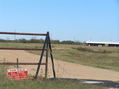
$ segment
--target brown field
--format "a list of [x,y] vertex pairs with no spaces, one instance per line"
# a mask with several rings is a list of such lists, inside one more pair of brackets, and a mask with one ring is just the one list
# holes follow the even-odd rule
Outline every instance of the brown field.
[[[55,60],[55,67],[58,79],[59,78],[68,78],[83,79],[87,79],[102,80],[106,80],[119,81],[119,72],[116,72],[111,70],[96,68],[82,65],[73,63],[66,62],[59,60]],[[19,58],[19,62],[38,62],[39,56],[31,53],[29,53],[25,51],[18,51],[4,50],[0,50],[0,59],[1,63],[3,61],[16,62],[16,59]],[[29,71],[30,75],[34,75],[36,70],[37,66],[21,66],[19,67],[27,68]],[[49,66],[48,77],[52,77],[51,64],[50,59],[49,61]],[[41,71],[42,77],[44,74],[44,67],[42,67],[40,73]]]

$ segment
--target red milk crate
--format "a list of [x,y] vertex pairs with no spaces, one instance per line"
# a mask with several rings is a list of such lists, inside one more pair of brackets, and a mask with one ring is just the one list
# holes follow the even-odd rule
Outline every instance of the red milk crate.
[[26,69],[20,68],[17,68],[13,69],[9,69],[7,70],[7,74],[8,78],[15,80],[21,80],[29,78],[28,77],[28,70]]

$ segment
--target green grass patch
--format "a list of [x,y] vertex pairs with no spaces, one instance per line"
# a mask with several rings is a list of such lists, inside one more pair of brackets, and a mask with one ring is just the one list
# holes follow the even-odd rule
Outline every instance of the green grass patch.
[[33,80],[35,81],[31,80],[24,80],[20,81],[22,80],[18,81],[10,80],[6,80],[4,81],[0,81],[0,85],[1,87],[0,88],[3,89],[106,89],[108,88],[101,87],[94,85],[82,84],[78,82],[69,81],[65,80],[67,81],[62,80],[64,81],[60,80],[51,81],[47,80],[42,81],[38,80],[40,81],[36,80],[38,81]]
[[85,84],[83,84],[79,82],[71,80],[12,80],[8,79],[6,74],[7,66],[6,67],[4,66],[0,66],[0,89],[108,89],[100,86]]

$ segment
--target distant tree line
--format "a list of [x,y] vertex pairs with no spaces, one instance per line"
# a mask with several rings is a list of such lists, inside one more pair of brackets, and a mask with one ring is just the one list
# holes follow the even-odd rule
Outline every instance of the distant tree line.
[[0,39],[0,42],[9,42],[22,43],[43,43],[45,41],[42,39],[20,39],[10,40]]
[[[20,39],[10,40],[0,39],[0,42],[8,42],[21,43],[43,43],[45,41],[42,39]],[[64,40],[66,41],[55,40],[51,40],[52,44],[82,44],[82,43],[77,41],[76,43],[76,41]]]

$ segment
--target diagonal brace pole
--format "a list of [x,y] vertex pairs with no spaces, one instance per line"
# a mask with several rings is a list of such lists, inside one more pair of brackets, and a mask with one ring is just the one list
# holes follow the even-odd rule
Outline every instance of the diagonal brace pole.
[[51,42],[50,37],[48,32],[48,34],[49,46],[51,59],[52,65],[52,67],[54,78],[56,78],[56,75],[54,62],[53,58],[54,60],[52,52]]
[[37,79],[40,68],[40,66],[41,66],[44,53],[47,41],[48,37],[46,35],[45,43],[44,41],[43,49],[41,53],[41,55],[37,69],[36,74],[34,78],[35,79]]

